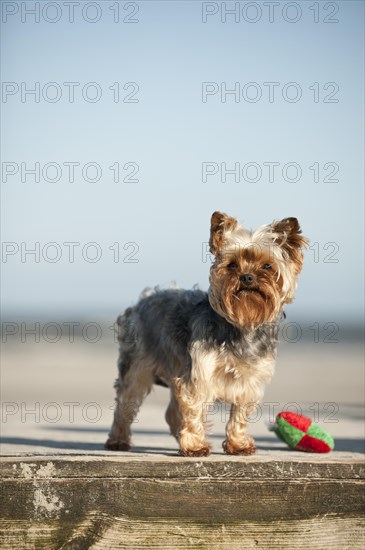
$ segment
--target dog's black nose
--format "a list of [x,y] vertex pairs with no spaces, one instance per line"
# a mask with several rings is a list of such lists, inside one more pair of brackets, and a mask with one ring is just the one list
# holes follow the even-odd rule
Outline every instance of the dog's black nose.
[[242,282],[247,285],[251,285],[252,284],[254,280],[254,276],[251,274],[244,274],[241,278],[241,282]]

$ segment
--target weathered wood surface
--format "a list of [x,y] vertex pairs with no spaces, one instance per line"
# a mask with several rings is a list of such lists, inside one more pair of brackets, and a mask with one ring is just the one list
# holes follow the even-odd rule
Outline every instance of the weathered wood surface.
[[61,528],[53,522],[39,522],[31,524],[25,521],[3,523],[4,533],[2,539],[2,548],[10,550],[15,549],[38,550],[92,550],[145,549],[150,548],[168,550],[174,549],[201,548],[216,550],[268,549],[273,550],[351,550],[364,548],[363,525],[359,518],[336,517],[314,518],[299,521],[251,522],[230,523],[216,522],[204,524],[195,521],[173,520],[160,520],[148,521],[132,518],[115,517],[95,512],[77,522],[65,525]]
[[114,457],[108,455],[96,457],[58,456],[2,457],[1,536],[0,547],[4,549],[37,549],[192,548],[267,548],[290,549],[302,548],[327,549],[364,549],[364,465],[361,455],[344,461],[310,455],[296,459],[296,454],[289,460],[261,458],[211,457],[203,459],[162,458],[148,457],[138,459],[122,453]]
[[176,456],[167,457],[133,453],[113,453],[107,452],[96,455],[37,455],[1,456],[0,472],[2,478],[12,478],[12,479],[93,477],[104,478],[180,478],[184,479],[195,478],[219,478],[258,479],[262,478],[287,479],[365,479],[365,457],[360,453],[338,453],[334,452],[329,455],[319,455],[288,451],[277,453],[273,452],[265,456],[256,455],[245,457],[239,457],[223,455],[212,455],[207,458],[183,458]]

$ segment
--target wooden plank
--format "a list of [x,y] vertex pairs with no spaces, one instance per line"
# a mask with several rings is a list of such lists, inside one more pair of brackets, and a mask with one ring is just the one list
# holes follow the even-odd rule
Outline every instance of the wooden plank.
[[2,482],[2,500],[0,508],[2,518],[33,521],[44,518],[66,519],[83,515],[95,510],[112,515],[145,518],[188,518],[204,521],[241,521],[245,520],[258,521],[270,521],[290,519],[302,519],[331,513],[361,515],[364,509],[364,483],[357,481],[332,481],[314,480],[288,481],[264,480],[260,481],[246,480],[187,480],[116,479],[85,478],[85,479],[41,480],[33,481],[7,480]]
[[302,550],[306,548],[313,550],[363,550],[365,543],[363,525],[359,518],[329,516],[298,521],[252,522],[246,521],[238,524],[230,523],[214,523],[207,525],[201,523],[171,520],[145,521],[137,519],[110,516],[96,512],[74,525],[62,526],[62,530],[50,522],[40,522],[30,525],[28,521],[3,522],[0,538],[0,547],[4,550],[105,550],[157,548],[161,550],[203,548],[214,550],[270,549],[287,550]]
[[325,457],[301,456],[282,461],[259,458],[211,457],[205,459],[151,458],[134,459],[130,455],[94,456],[2,457],[2,472],[0,512],[0,549],[60,549],[177,548],[276,548],[292,550],[303,546],[316,549],[364,549],[363,515],[365,500],[363,462],[356,457],[342,462]]
[[323,456],[319,458],[312,455],[305,455],[306,461],[301,456],[293,452],[291,458],[286,460],[272,459],[265,459],[254,457],[224,457],[224,456],[194,459],[174,457],[170,459],[156,459],[152,457],[137,459],[127,454],[123,456],[111,457],[110,453],[106,456],[97,457],[93,456],[61,456],[2,457],[0,469],[2,478],[20,479],[41,478],[78,478],[82,477],[117,478],[153,478],[186,479],[203,478],[278,479],[365,479],[365,464],[363,458],[350,459],[338,461]]

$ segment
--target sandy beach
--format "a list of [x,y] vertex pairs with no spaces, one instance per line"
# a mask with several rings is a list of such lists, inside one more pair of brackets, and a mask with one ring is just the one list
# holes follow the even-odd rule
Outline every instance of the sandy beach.
[[[1,450],[2,454],[25,453],[97,453],[102,451],[111,424],[114,401],[113,383],[116,376],[117,347],[110,330],[102,340],[92,343],[78,337],[72,342],[64,338],[54,343],[28,341],[24,343],[9,341],[3,345],[1,377],[2,385],[2,441]],[[279,411],[288,410],[305,414],[331,432],[335,438],[337,452],[364,452],[364,388],[363,350],[360,341],[333,343],[316,343],[307,340],[294,343],[281,342],[276,371],[271,383],[267,388],[262,405],[256,411],[251,421],[250,432],[256,439],[258,454],[285,447],[268,428]],[[169,390],[156,386],[144,403],[133,426],[134,452],[176,454],[177,442],[169,435],[164,413],[168,402]],[[214,453],[222,453],[221,444],[229,411],[229,406],[209,404],[208,419],[212,425],[210,437]]]

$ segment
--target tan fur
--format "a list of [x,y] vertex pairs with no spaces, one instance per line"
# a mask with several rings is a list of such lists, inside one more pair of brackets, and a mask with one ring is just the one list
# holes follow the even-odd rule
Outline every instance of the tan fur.
[[[245,447],[252,449],[252,439],[246,441],[245,433],[247,428],[248,418],[262,398],[264,386],[271,378],[274,370],[275,360],[273,356],[250,363],[244,363],[226,352],[224,348],[212,351],[207,350],[203,344],[197,343],[191,351],[192,363],[191,381],[190,385],[185,383],[179,385],[178,401],[183,413],[189,420],[180,433],[180,446],[183,454],[192,449],[198,451],[207,447],[204,429],[204,413],[207,404],[219,400],[234,404],[234,410],[228,423],[226,431],[227,435],[224,446],[225,450],[231,454],[252,454]],[[195,455],[200,457],[200,452]]]

